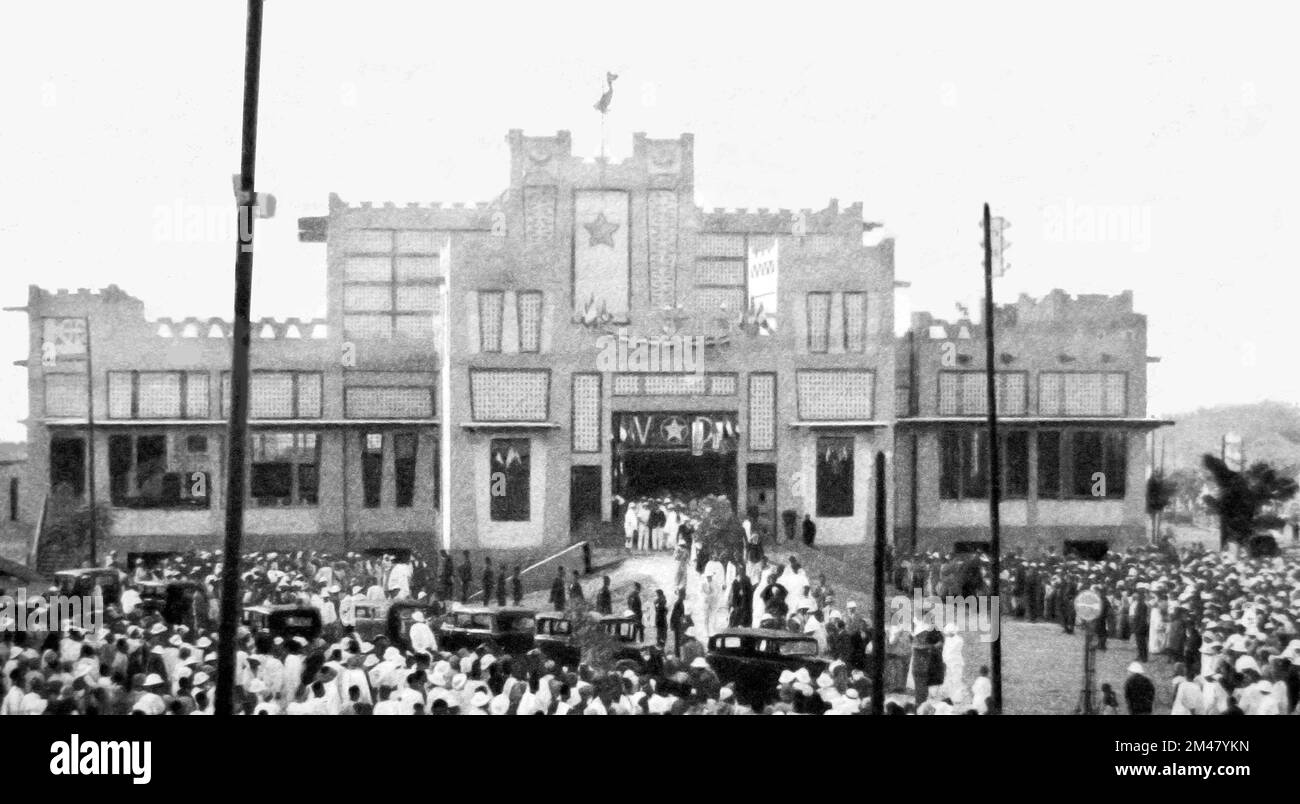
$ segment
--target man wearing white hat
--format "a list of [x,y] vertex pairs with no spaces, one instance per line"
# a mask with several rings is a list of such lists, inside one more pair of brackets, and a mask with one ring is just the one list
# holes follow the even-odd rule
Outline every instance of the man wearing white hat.
[[460,714],[467,715],[487,715],[486,707],[488,706],[491,700],[491,696],[485,689],[477,689],[472,695],[466,705],[461,708]]
[[131,712],[140,712],[145,715],[158,716],[165,714],[167,708],[166,703],[158,691],[164,687],[165,681],[160,675],[153,673],[147,676],[144,682],[144,692],[136,702]]
[[1124,686],[1125,697],[1130,715],[1149,715],[1153,713],[1155,691],[1154,684],[1146,675],[1145,669],[1140,662],[1134,661],[1128,667],[1129,677]]
[[409,630],[409,639],[411,643],[412,650],[418,653],[437,649],[434,633],[427,623],[424,613],[416,609],[412,614],[412,624]]

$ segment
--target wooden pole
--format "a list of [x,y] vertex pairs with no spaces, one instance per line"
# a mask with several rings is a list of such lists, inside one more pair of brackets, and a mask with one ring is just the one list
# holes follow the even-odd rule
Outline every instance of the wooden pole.
[[885,663],[887,659],[885,631],[885,566],[887,510],[886,506],[885,457],[883,451],[877,451],[875,458],[875,494],[876,498],[875,517],[873,606],[872,610],[873,632],[872,671],[872,712],[877,715],[884,715]]
[[[997,596],[1000,592],[1001,552],[1000,543],[1000,524],[1001,470],[998,434],[995,365],[994,301],[993,296],[991,222],[990,208],[986,202],[983,209],[984,237],[984,317],[986,336],[987,423],[988,427],[990,545],[992,565],[991,595]],[[994,711],[1002,713],[1002,670],[1001,627],[991,645],[991,680]]]
[[225,535],[222,569],[217,678],[214,712],[219,715],[233,715],[236,648],[235,642],[239,610],[240,561],[242,550],[249,379],[250,314],[252,282],[255,191],[256,140],[263,0],[248,0],[239,197],[239,227],[235,268],[234,324],[232,339],[231,404],[228,436]]

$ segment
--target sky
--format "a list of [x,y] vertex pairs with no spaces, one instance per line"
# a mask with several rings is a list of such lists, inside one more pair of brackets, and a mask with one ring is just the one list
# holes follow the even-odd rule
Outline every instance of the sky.
[[[901,328],[910,308],[953,316],[959,301],[975,308],[982,291],[979,215],[984,201],[1009,221],[1009,270],[994,292],[1000,302],[1061,288],[1075,294],[1133,291],[1136,310],[1149,316],[1149,414],[1263,399],[1300,402],[1300,372],[1291,371],[1300,199],[1300,111],[1294,9],[1284,4],[1162,3],[840,3],[466,3],[266,0],[256,185],[278,197],[277,216],[257,227],[253,315],[279,317],[324,315],[324,246],[297,243],[297,216],[324,214],[330,191],[350,202],[488,201],[508,185],[506,133],[572,131],[575,154],[595,156],[601,147],[600,117],[593,109],[606,70],[620,74],[606,126],[607,151],[615,159],[629,155],[633,131],[662,139],[695,133],[696,202],[703,207],[823,208],[829,199],[864,202],[865,214],[896,238],[896,278],[911,283],[897,313]],[[0,304],[24,305],[28,286],[98,288],[113,283],[144,300],[149,316],[231,316],[235,235],[231,175],[238,170],[245,12],[241,1],[11,3],[0,29],[2,187],[0,198]],[[0,314],[0,439],[23,438],[25,391],[26,316]]]

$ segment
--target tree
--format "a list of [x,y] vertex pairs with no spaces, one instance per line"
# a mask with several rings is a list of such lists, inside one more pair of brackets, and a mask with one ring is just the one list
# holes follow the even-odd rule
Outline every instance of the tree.
[[95,507],[93,513],[89,505],[70,493],[56,493],[50,497],[50,506],[47,512],[47,523],[38,543],[37,565],[45,568],[60,569],[80,567],[92,560],[90,548],[90,537],[93,520],[97,543],[102,546],[107,543],[111,535],[114,523],[114,511],[108,503],[100,502]]
[[1164,472],[1157,470],[1148,479],[1146,489],[1146,511],[1151,518],[1152,532],[1152,541],[1154,542],[1158,533],[1161,513],[1170,505],[1176,492],[1176,487],[1173,481],[1165,476]]
[[706,554],[725,560],[729,557],[733,560],[739,562],[743,560],[746,541],[743,526],[735,516],[734,511],[728,499],[724,496],[708,496],[699,501],[699,513],[700,521],[694,537],[699,543],[702,557]]
[[1277,528],[1284,522],[1277,512],[1279,506],[1294,497],[1300,488],[1295,479],[1280,472],[1263,462],[1256,462],[1242,472],[1234,471],[1216,456],[1207,453],[1203,457],[1203,463],[1217,490],[1217,494],[1207,494],[1203,499],[1209,511],[1220,518],[1221,549],[1232,543],[1247,546],[1252,537],[1271,528]]
[[566,613],[573,629],[571,639],[579,654],[579,662],[597,668],[607,669],[612,666],[615,651],[620,645],[618,639],[601,625],[600,618],[592,605],[584,600],[570,599]]

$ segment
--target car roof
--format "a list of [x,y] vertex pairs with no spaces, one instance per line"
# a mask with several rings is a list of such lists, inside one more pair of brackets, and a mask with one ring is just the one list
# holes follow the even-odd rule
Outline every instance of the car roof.
[[744,636],[758,638],[785,640],[814,641],[816,639],[808,635],[775,629],[757,628],[729,628],[714,633],[712,637],[731,636]]
[[455,609],[452,613],[485,614],[507,614],[536,616],[536,611],[532,609],[517,607],[499,607],[477,606],[462,606]]
[[245,611],[255,611],[267,613],[272,613],[284,611],[314,611],[315,607],[295,604],[272,604],[274,605],[251,606],[245,607]]
[[111,573],[117,575],[117,570],[110,568],[104,568],[79,568],[60,570],[55,573],[56,576],[66,576],[71,577],[88,575],[93,574],[106,574]]

